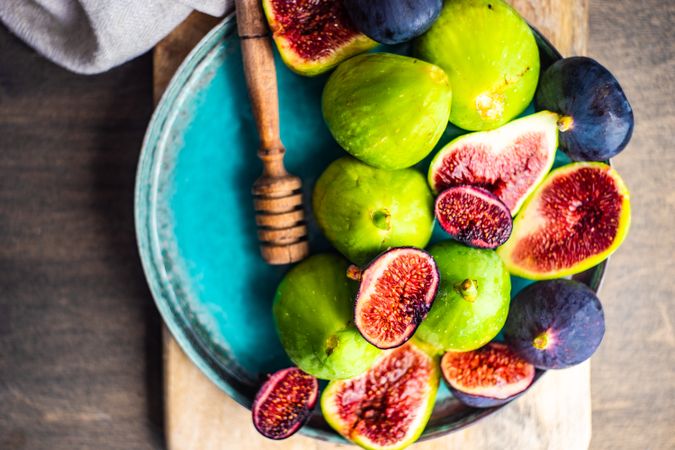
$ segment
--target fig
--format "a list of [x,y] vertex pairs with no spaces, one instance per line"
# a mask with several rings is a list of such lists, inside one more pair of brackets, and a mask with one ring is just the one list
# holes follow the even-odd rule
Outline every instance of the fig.
[[497,335],[506,320],[510,298],[510,277],[502,261],[493,250],[471,248],[454,241],[444,241],[431,246],[429,252],[438,265],[441,280],[438,294],[429,313],[416,332],[415,337],[427,343],[440,353],[447,351],[467,351],[474,350],[484,345]]
[[511,6],[502,0],[454,0],[445,2],[438,19],[427,32],[418,38],[416,44],[416,56],[439,66],[447,73],[454,92],[450,117],[450,123],[467,130],[489,130],[505,124],[523,112],[530,103],[534,95],[539,75],[540,64],[538,48],[533,34],[528,25]]
[[560,145],[564,152],[574,161],[604,161],[615,156],[625,148],[632,135],[634,120],[632,108],[616,78],[603,66],[591,58],[575,56],[558,60],[543,73],[535,98],[535,108],[553,111],[559,114]]
[[413,334],[430,309],[436,295],[439,283],[438,267],[432,257],[422,250],[411,248],[396,248],[386,252],[371,262],[366,269],[361,271],[353,265],[348,275],[361,281],[355,304],[355,325],[365,339],[377,347],[383,349],[398,347],[408,340]]
[[389,450],[403,449],[416,441],[425,428],[433,408],[440,377],[437,359],[432,357],[411,341],[403,346],[385,352],[366,373],[354,379],[329,382],[321,397],[321,406],[324,417],[331,427],[347,439],[366,449]]
[[628,190],[617,172],[607,164],[596,162],[580,162],[566,165],[551,172],[534,194],[528,200],[514,222],[512,234],[508,241],[497,250],[510,272],[524,278],[536,280],[558,278],[579,273],[592,267],[606,258],[618,248],[627,234],[630,221],[630,203]]
[[322,110],[325,121],[336,142],[353,156],[372,166],[390,170],[410,167],[425,158],[438,142],[446,127],[450,110],[451,89],[446,74],[437,66],[405,56],[386,53],[375,53],[356,56],[346,61],[333,72],[325,85],[322,97]]
[[351,157],[343,157],[331,163],[318,180],[314,188],[312,203],[315,217],[320,228],[336,249],[357,265],[363,265],[388,248],[407,246],[424,248],[430,239],[434,223],[433,198],[423,175],[413,169],[389,171],[371,167]]
[[353,299],[357,288],[356,283],[345,276],[349,264],[340,256],[329,254],[319,254],[311,256],[292,268],[284,277],[278,287],[273,304],[273,316],[282,346],[294,364],[307,373],[321,379],[340,379],[349,378],[360,374],[367,370],[381,351],[365,340],[353,324]]
[[252,417],[255,428],[265,437],[276,440],[284,439],[289,437],[299,430],[309,417],[317,401],[319,386],[316,378],[303,372],[295,366],[275,372],[270,376],[257,393],[252,406]]
[[396,44],[411,40],[425,32],[433,23],[441,12],[443,0],[344,0],[347,11],[357,29],[376,41],[385,44]]
[[600,344],[604,335],[605,327],[603,309],[597,296],[590,288],[583,284],[572,280],[558,279],[538,282],[523,289],[514,299],[504,330],[504,337],[514,351],[527,361],[541,369],[558,369],[572,366],[580,363],[591,357]]
[[341,0],[262,0],[263,7],[275,43],[283,61],[290,69],[301,75],[312,76],[328,71],[347,58],[375,47],[377,43],[356,30]]
[[456,240],[472,247],[493,249],[501,245],[508,240],[512,229],[512,218],[509,209],[495,195],[484,189],[472,186],[462,185],[444,190],[436,199],[435,210],[436,217],[441,227]]
[[503,343],[492,342],[477,350],[466,352],[446,352],[441,361],[441,366],[443,377],[453,395],[459,400],[469,406],[480,408],[497,406],[507,403],[521,394],[532,384],[535,374],[535,367],[519,356]]
[[526,198],[532,193],[545,177],[554,163],[557,144],[557,124],[558,116],[554,113],[544,111],[519,119],[492,131],[472,133],[459,137],[449,143],[436,154],[431,162],[428,174],[429,184],[435,192],[441,192],[450,187],[466,184],[484,188],[496,195],[509,209],[512,215],[516,215]]

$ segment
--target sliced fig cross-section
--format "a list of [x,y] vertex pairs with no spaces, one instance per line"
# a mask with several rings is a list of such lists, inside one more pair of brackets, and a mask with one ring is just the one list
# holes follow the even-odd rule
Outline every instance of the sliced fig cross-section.
[[603,260],[616,250],[626,236],[630,220],[630,203],[627,189],[616,171],[604,163],[571,163],[553,171],[529,200],[515,220],[512,235],[497,251],[511,273],[522,277],[536,280],[558,278],[578,273],[590,268]]
[[413,342],[384,353],[364,375],[348,380],[338,380],[330,382],[322,395],[321,404],[323,414],[328,423],[343,436],[366,449],[391,450],[403,449],[413,443],[422,433],[432,412],[440,377],[437,360],[429,355]]
[[484,188],[496,195],[509,209],[512,215],[516,214],[525,200],[542,181],[553,165],[558,141],[557,114],[543,111],[514,121],[495,130],[466,134],[450,142],[437,153],[430,166],[428,177],[430,185],[435,192],[439,193],[450,187],[461,185],[470,185]]
[[305,373],[297,368],[293,367],[281,370],[271,375],[258,392],[254,400],[252,408],[252,417],[255,428],[265,437],[276,440],[285,439],[298,431],[308,418],[317,401],[318,395],[318,380],[314,377]]
[[441,367],[444,379],[455,397],[469,406],[482,408],[501,405],[513,399],[527,389],[533,381],[535,373],[535,367],[520,357],[505,344],[492,342],[481,348],[468,352],[449,352],[444,355],[441,361]]
[[263,6],[275,42],[282,58],[289,68],[302,75],[312,76],[327,71],[349,57],[375,47],[377,43],[358,31],[357,31],[347,13],[341,0],[263,0]]
[[435,205],[435,214],[440,226],[456,240],[472,247],[493,249],[501,245],[508,240],[512,230],[512,218],[509,209],[495,195],[484,189],[472,186],[464,185],[446,189],[437,197]]
[[378,257],[361,273],[353,266],[349,273],[350,277],[360,279],[361,283],[355,302],[355,324],[365,339],[379,348],[386,349],[400,346],[411,337],[432,306],[439,284],[439,273],[434,259],[427,253],[419,249],[406,247],[389,250]]

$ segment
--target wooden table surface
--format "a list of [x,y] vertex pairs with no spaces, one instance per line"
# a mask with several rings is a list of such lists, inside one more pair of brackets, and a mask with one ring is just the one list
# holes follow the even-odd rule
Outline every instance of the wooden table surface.
[[[161,324],[143,277],[134,241],[132,205],[135,168],[142,137],[152,109],[152,68],[150,54],[100,76],[86,77],[71,74],[42,59],[0,26],[0,449],[133,449],[162,448]],[[675,1],[591,0],[589,52],[618,75],[636,111],[636,133],[628,150],[615,163],[631,190],[634,210],[632,232],[621,250],[613,257],[603,292],[608,331],[592,365],[593,425],[592,449],[675,449],[675,149],[675,29]]]

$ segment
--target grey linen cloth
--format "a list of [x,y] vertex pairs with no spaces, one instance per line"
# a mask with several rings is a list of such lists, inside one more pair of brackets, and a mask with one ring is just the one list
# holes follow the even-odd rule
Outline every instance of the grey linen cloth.
[[188,16],[195,9],[214,16],[221,16],[233,9],[233,0],[0,0],[0,19],[10,30],[44,56],[56,63],[75,72],[87,74],[100,73],[125,62],[149,50]]

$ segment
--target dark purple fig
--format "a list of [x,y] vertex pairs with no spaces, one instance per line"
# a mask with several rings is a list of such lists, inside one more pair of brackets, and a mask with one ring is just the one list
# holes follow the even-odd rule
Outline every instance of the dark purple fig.
[[291,367],[276,372],[270,376],[257,393],[252,406],[252,417],[255,428],[265,437],[276,440],[285,439],[297,432],[309,417],[318,397],[318,380],[295,367]]
[[442,0],[343,0],[347,12],[358,30],[374,40],[386,44],[395,44],[408,41],[422,34],[429,29],[440,13],[443,4]]
[[439,273],[435,261],[428,253],[415,248],[404,247],[390,250],[373,260],[365,270],[361,271],[352,265],[347,276],[361,281],[355,304],[355,325],[366,340],[382,350],[400,346],[411,337],[432,306],[439,286]]
[[549,110],[559,114],[560,146],[570,158],[576,161],[604,161],[616,155],[625,148],[632,135],[634,120],[632,108],[616,78],[604,67],[591,58],[578,56],[561,59],[550,66],[541,77],[535,99],[536,110]]
[[492,193],[482,188],[466,185],[462,185],[447,189],[437,197],[435,205],[435,215],[441,227],[456,240],[467,245],[478,248],[494,249],[506,242],[511,234],[513,222],[509,208]]
[[443,376],[453,395],[459,400],[469,406],[480,408],[497,406],[508,402],[522,393],[532,384],[535,373],[535,367],[520,357],[503,343],[492,342],[479,349],[468,352],[446,352],[441,361],[441,367]]
[[570,280],[558,279],[538,282],[527,287],[512,300],[511,307],[503,332],[506,340],[513,350],[526,360],[541,369],[558,369],[568,367],[583,362],[591,356],[600,344],[605,330],[603,309],[597,295],[584,284]]

